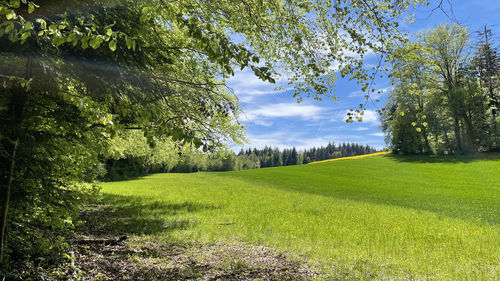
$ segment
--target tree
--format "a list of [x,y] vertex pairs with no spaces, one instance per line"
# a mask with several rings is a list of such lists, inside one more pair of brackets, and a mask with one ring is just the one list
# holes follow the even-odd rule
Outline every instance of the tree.
[[394,88],[383,111],[383,130],[392,137],[391,142],[393,149],[406,154],[415,153],[460,153],[487,150],[491,149],[491,138],[497,134],[492,132],[491,126],[496,118],[491,118],[492,111],[488,111],[488,94],[482,91],[479,83],[482,79],[467,50],[471,47],[468,31],[461,26],[445,24],[439,26],[432,30],[423,32],[417,35],[417,40],[402,47],[399,52],[394,52],[396,57],[392,60],[393,70],[391,76]]
[[424,39],[426,49],[429,53],[429,59],[431,64],[436,66],[436,73],[441,77],[441,90],[445,95],[448,100],[449,110],[452,114],[455,137],[458,151],[462,151],[462,138],[460,130],[460,119],[463,114],[461,111],[463,103],[459,96],[462,92],[458,89],[460,86],[460,76],[459,72],[462,67],[467,64],[468,57],[465,54],[465,49],[468,45],[469,34],[465,28],[455,25],[440,25],[440,26],[424,35]]
[[432,113],[426,111],[427,101],[432,93],[428,90],[427,86],[434,80],[433,74],[429,70],[429,64],[425,55],[423,45],[418,43],[409,43],[401,48],[392,62],[393,66],[393,71],[390,76],[395,87],[389,96],[389,100],[384,109],[386,117],[383,118],[384,130],[392,135],[392,146],[395,151],[399,151],[406,154],[415,153],[432,153],[429,141],[427,130],[427,115]]
[[475,54],[473,59],[472,66],[479,76],[480,80],[480,87],[487,92],[489,100],[488,105],[491,111],[491,119],[493,136],[492,148],[496,149],[499,145],[498,136],[499,138],[497,114],[500,104],[500,98],[499,94],[500,84],[499,76],[500,70],[500,55],[497,49],[494,45],[494,37],[491,30],[485,25],[483,30],[478,32],[479,41],[476,46]]
[[154,172],[168,172],[178,165],[180,158],[178,154],[180,148],[183,155],[191,151],[189,147],[182,148],[177,146],[171,139],[165,139],[156,141],[153,147],[148,144],[147,140],[140,131],[135,130],[125,132],[124,134],[107,141],[110,143],[106,145],[107,149],[101,153],[100,158],[104,163],[106,174],[100,176],[112,180],[117,180],[141,175]]
[[298,160],[299,156],[295,147],[293,147],[291,152],[290,155],[290,164],[288,165],[297,165],[299,163]]

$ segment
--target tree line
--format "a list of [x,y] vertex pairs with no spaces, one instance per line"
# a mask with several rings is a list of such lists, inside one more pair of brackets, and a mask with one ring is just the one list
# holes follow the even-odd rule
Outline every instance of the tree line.
[[95,166],[95,174],[105,180],[120,180],[147,174],[167,172],[178,173],[186,173],[202,171],[231,171],[305,164],[312,162],[349,156],[361,155],[376,152],[376,149],[367,145],[362,145],[355,143],[342,143],[337,145],[332,142],[325,146],[311,148],[299,151],[295,147],[287,149],[272,148],[267,146],[261,149],[254,148],[242,149],[238,154],[226,149],[210,152],[205,152],[190,145],[178,146],[170,139],[157,141],[153,147],[148,144],[146,138],[137,132],[128,132],[125,136],[114,138],[110,143],[109,149],[101,155],[101,163]]
[[413,41],[401,47],[392,60],[392,72],[390,76],[393,84],[393,92],[389,95],[387,103],[381,111],[383,129],[388,137],[389,144],[395,152],[407,154],[451,154],[494,151],[500,150],[500,123],[498,111],[500,107],[500,56],[494,33],[486,26],[477,33],[477,40],[473,42],[467,28],[453,24],[446,24],[418,34]]
[[376,152],[376,149],[367,145],[363,145],[355,143],[343,143],[336,146],[334,142],[330,142],[327,146],[313,147],[300,151],[295,148],[281,150],[277,148],[266,147],[262,149],[250,149],[242,150],[238,153],[238,157],[245,158],[251,158],[259,161],[250,161],[260,164],[253,167],[257,168],[272,167],[306,164],[313,162],[350,156],[367,154]]

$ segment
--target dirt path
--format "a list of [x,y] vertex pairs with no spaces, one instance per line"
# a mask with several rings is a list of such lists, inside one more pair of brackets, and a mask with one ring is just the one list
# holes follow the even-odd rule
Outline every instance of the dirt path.
[[[81,213],[86,222],[71,242],[72,251],[67,264],[59,270],[57,280],[314,280],[321,276],[303,263],[295,262],[280,254],[265,247],[252,245],[241,242],[230,244],[208,244],[159,242],[144,238],[147,236],[135,235],[115,231],[108,218],[115,218],[120,215],[105,206],[96,205]],[[54,278],[46,276],[45,280],[50,280]]]

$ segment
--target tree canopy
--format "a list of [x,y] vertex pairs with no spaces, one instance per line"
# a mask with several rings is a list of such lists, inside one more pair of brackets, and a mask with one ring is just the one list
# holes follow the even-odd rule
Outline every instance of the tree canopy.
[[487,27],[480,33],[478,43],[472,44],[468,30],[464,27],[452,24],[445,24],[417,35],[416,40],[405,45],[393,61],[392,77],[394,88],[383,111],[383,124],[386,134],[391,138],[390,143],[394,150],[403,153],[430,153],[449,154],[498,150],[499,141],[498,118],[497,114],[499,91],[498,78],[500,74],[498,52],[492,39],[491,32]]

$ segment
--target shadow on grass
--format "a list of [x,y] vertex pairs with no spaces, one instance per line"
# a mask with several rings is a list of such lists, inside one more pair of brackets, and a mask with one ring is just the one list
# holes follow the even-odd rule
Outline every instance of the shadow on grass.
[[216,208],[216,206],[187,201],[180,203],[159,202],[154,199],[146,199],[133,196],[125,196],[105,194],[100,200],[89,206],[81,215],[85,222],[78,234],[71,242],[74,267],[64,265],[57,272],[57,280],[74,280],[76,276],[80,280],[99,280],[103,281],[126,280],[142,281],[165,280],[275,280],[315,280],[318,274],[300,263],[287,260],[282,254],[276,254],[262,247],[221,243],[217,244],[201,244],[188,241],[167,240],[150,237],[141,238],[128,236],[134,234],[149,234],[162,233],[190,227],[194,222],[185,218],[188,214]]
[[195,202],[171,203],[144,199],[139,197],[104,194],[100,200],[90,205],[81,213],[81,217],[85,223],[82,227],[81,231],[87,234],[98,235],[129,235],[151,234],[186,229],[196,223],[195,219],[178,218],[177,215],[188,213],[192,213],[204,210],[215,209],[215,206]]
[[384,157],[392,159],[399,162],[425,163],[469,163],[479,161],[500,161],[500,153],[479,153],[477,154],[455,155],[450,156],[430,155],[399,155],[391,154],[383,156]]
[[[260,183],[273,186],[274,188],[335,198],[390,206],[394,206],[432,212],[442,216],[480,223],[487,223],[493,225],[500,225],[500,195],[493,179],[497,178],[498,172],[496,163],[500,163],[500,153],[483,153],[474,155],[442,156],[416,155],[391,155],[379,156],[390,161],[374,162],[373,166],[356,166],[354,162],[339,162],[343,168],[349,168],[352,163],[356,173],[349,171],[337,171],[335,166],[295,166],[297,171],[281,169],[274,173],[234,173],[228,175],[253,183]],[[470,171],[468,165],[463,165],[454,170],[453,165],[463,163],[489,164],[487,165],[471,165]],[[412,164],[425,164],[418,167]],[[377,164],[381,165],[379,173],[378,169]],[[399,168],[403,171],[399,175]],[[398,166],[398,163],[407,164]]]

